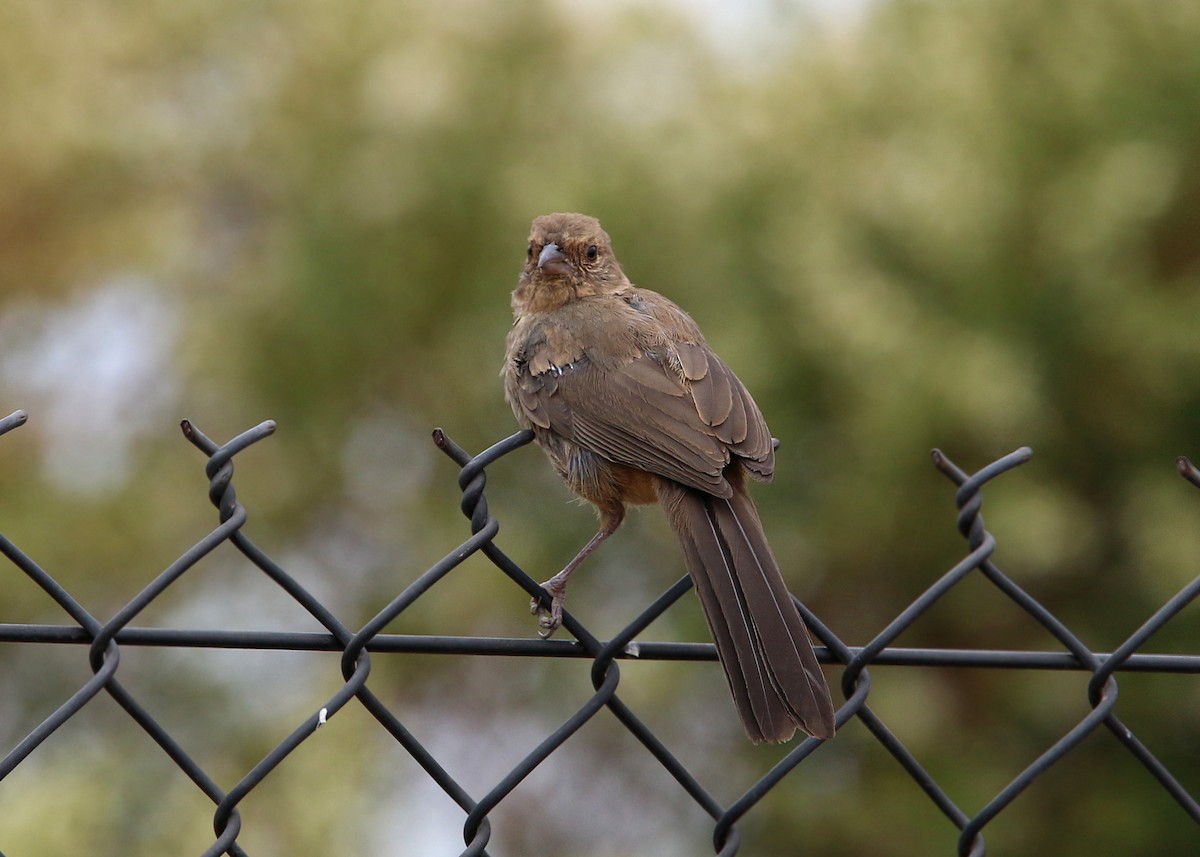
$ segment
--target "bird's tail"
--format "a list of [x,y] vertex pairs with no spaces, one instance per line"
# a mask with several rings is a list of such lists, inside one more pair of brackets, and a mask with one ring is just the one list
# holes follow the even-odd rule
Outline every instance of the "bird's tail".
[[740,484],[728,500],[664,481],[658,496],[684,551],[687,566],[712,631],[730,689],[748,736],[754,741],[782,742],[791,738],[797,727],[819,738],[831,738],[835,732],[834,708],[805,626],[789,594],[762,529],[756,507]]

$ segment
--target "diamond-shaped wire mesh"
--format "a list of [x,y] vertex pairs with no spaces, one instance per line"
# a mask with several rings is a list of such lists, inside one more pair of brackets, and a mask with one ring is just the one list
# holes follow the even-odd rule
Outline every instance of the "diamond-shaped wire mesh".
[[[0,534],[0,552],[59,605],[70,621],[61,625],[0,624],[0,642],[85,645],[92,676],[0,759],[1,781],[101,693],[111,697],[213,804],[214,839],[203,855],[246,855],[238,840],[243,827],[239,804],[327,721],[352,702],[366,710],[464,812],[462,855],[486,855],[491,835],[490,814],[520,783],[593,718],[606,712],[619,722],[712,820],[713,853],[736,855],[742,842],[736,824],[787,776],[803,776],[801,765],[825,743],[813,737],[797,743],[775,766],[728,805],[717,800],[688,767],[619,695],[621,659],[716,659],[713,645],[640,641],[637,637],[692,586],[684,575],[612,639],[600,640],[568,612],[564,624],[573,641],[383,634],[382,630],[457,566],[479,553],[531,595],[545,598],[537,583],[494,543],[499,527],[485,500],[486,467],[532,440],[531,432],[518,432],[473,457],[438,429],[433,440],[460,468],[461,510],[470,522],[470,536],[420,575],[360,629],[349,628],[295,578],[262,551],[241,531],[247,515],[232,486],[234,455],[272,434],[275,424],[266,421],[220,446],[185,420],[183,434],[205,455],[210,499],[218,510],[218,525],[171,564],[105,622],[95,617],[20,548]],[[1137,651],[1200,592],[1200,576],[1179,591],[1109,655],[1095,652],[991,560],[997,543],[980,516],[983,485],[1030,459],[1024,447],[969,475],[936,450],[934,466],[957,486],[958,526],[969,552],[863,646],[849,646],[805,606],[797,604],[819,643],[818,658],[839,670],[843,702],[836,717],[840,728],[857,719],[958,831],[958,855],[985,854],[984,827],[995,820],[1020,793],[1102,726],[1148,770],[1165,792],[1195,822],[1200,823],[1200,805],[1168,769],[1117,716],[1117,671],[1200,673],[1200,655],[1150,655]],[[977,812],[964,811],[869,705],[872,664],[916,667],[973,666],[1017,670],[1081,670],[1092,674],[1087,686],[1088,711]],[[590,658],[593,694],[482,795],[472,795],[368,686],[372,652]],[[233,785],[223,789],[184,746],[118,678],[121,645],[341,652],[342,686]],[[133,621],[170,586],[224,542],[234,547],[317,621],[327,632],[223,631],[134,627]],[[1061,652],[895,648],[891,644],[940,599],[970,575],[980,575],[1062,643]],[[1200,488],[1200,473],[1188,460],[1179,459],[1180,474]],[[0,420],[0,436],[26,422],[21,411]]]

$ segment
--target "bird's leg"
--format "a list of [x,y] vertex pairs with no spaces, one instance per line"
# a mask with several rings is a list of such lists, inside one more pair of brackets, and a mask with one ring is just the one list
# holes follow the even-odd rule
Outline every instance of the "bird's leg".
[[601,527],[597,532],[568,564],[559,572],[540,586],[550,597],[550,606],[547,610],[539,596],[531,600],[530,613],[538,616],[540,629],[539,636],[544,639],[549,637],[562,625],[562,616],[565,603],[567,582],[572,574],[599,545],[617,530],[623,520],[624,512],[623,508],[616,514],[601,512]]

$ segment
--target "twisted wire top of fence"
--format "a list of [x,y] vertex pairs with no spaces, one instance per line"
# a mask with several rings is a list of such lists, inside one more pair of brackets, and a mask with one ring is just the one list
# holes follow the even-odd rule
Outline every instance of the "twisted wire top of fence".
[[[801,765],[826,743],[812,737],[782,750],[775,765],[731,802],[722,803],[620,694],[622,660],[716,660],[713,644],[639,640],[649,625],[692,587],[684,575],[609,640],[599,639],[568,611],[564,624],[573,639],[553,640],[386,634],[382,630],[470,557],[480,554],[531,596],[540,596],[540,586],[495,543],[500,524],[489,510],[485,494],[487,466],[533,440],[530,432],[519,432],[472,456],[439,429],[433,433],[436,446],[460,467],[461,510],[469,521],[470,536],[413,580],[361,628],[350,627],[244,533],[246,513],[232,485],[235,455],[274,433],[269,420],[220,445],[185,420],[182,433],[204,456],[210,499],[218,511],[218,524],[107,619],[98,618],[11,540],[0,534],[0,552],[60,607],[66,618],[63,624],[0,624],[0,642],[86,646],[90,677],[0,759],[0,782],[100,694],[110,696],[212,803],[214,839],[203,855],[242,855],[242,801],[277,771],[283,761],[349,704],[359,704],[464,812],[462,855],[486,855],[492,836],[491,812],[589,721],[605,712],[625,728],[712,821],[713,853],[735,855],[742,845],[737,823],[786,778],[800,776]],[[843,701],[836,714],[839,730],[856,721],[879,743],[958,832],[958,855],[985,854],[984,830],[1029,786],[1101,727],[1139,762],[1192,821],[1200,824],[1200,805],[1178,779],[1117,715],[1118,672],[1200,673],[1200,654],[1147,654],[1138,650],[1200,593],[1200,576],[1189,582],[1110,653],[1092,652],[1076,634],[993,562],[996,541],[980,516],[983,486],[1031,458],[1023,447],[970,474],[935,450],[932,463],[956,487],[957,527],[967,543],[967,553],[862,645],[848,645],[814,613],[796,602],[818,642],[818,658],[837,675]],[[1086,712],[975,812],[965,811],[869,705],[872,665],[1087,671]],[[471,794],[369,683],[372,655],[387,653],[589,659],[593,694],[482,794]],[[223,788],[119,676],[120,649],[135,646],[340,652],[341,686],[233,784]],[[217,547],[228,542],[319,623],[324,631],[237,631],[140,627],[133,624],[145,609]],[[1049,632],[1062,646],[1058,651],[899,648],[891,644],[947,593],[971,575],[980,576]],[[25,413],[18,411],[0,420],[0,436],[26,422]],[[1177,464],[1183,477],[1200,488],[1200,471],[1182,457]]]

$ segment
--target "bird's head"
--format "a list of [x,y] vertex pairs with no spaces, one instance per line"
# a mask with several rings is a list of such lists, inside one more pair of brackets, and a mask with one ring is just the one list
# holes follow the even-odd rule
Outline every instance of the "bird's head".
[[527,247],[525,264],[512,298],[516,313],[548,311],[578,298],[619,291],[629,285],[613,253],[611,240],[596,218],[576,213],[556,213],[538,217],[532,223]]

